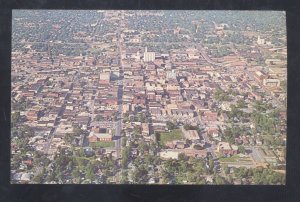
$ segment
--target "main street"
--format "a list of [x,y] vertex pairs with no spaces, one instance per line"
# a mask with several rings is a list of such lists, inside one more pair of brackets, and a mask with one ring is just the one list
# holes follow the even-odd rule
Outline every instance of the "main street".
[[120,59],[120,63],[118,87],[118,110],[116,115],[115,132],[115,137],[114,135],[115,142],[116,156],[117,160],[115,164],[117,172],[115,177],[115,181],[118,183],[120,180],[120,165],[118,159],[119,161],[120,156],[120,152],[122,148],[121,146],[121,142],[122,122],[122,118],[123,102],[122,97],[123,99],[123,81],[124,75],[123,56],[122,43],[121,45],[122,40],[120,32],[120,25],[117,30],[117,39],[118,37],[117,45]]
[[[55,135],[57,129],[60,122],[60,119],[64,112],[66,103],[67,101],[67,97],[71,94],[73,90],[71,90],[68,94],[67,92],[64,98],[65,101],[60,110],[56,119],[54,123],[54,127],[51,130],[48,136],[48,141],[44,146],[44,153],[47,154],[48,154],[48,152],[50,148],[52,141]],[[79,77],[78,71],[73,78],[72,81],[74,81],[78,79]]]
[[62,106],[59,113],[58,112],[58,117],[56,119],[54,123],[54,127],[51,130],[48,136],[48,141],[44,146],[44,153],[47,154],[48,154],[52,141],[55,135],[55,134],[60,122],[60,118],[62,115],[64,111],[65,107],[66,106]]
[[123,95],[123,76],[124,78],[123,72],[124,72],[122,46],[121,41],[120,26],[117,31],[118,42],[117,43],[120,59],[120,66],[119,73],[120,71],[119,80],[120,78],[118,85],[118,106],[117,119],[115,127],[115,145],[117,157],[118,160],[120,158],[121,144],[121,140],[122,122],[122,115],[123,103],[122,99]]

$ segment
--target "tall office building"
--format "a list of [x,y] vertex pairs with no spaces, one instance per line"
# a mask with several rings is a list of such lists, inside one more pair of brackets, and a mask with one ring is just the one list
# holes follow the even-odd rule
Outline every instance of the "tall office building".
[[261,36],[258,36],[257,43],[259,45],[265,44],[265,40],[261,38],[259,37]]

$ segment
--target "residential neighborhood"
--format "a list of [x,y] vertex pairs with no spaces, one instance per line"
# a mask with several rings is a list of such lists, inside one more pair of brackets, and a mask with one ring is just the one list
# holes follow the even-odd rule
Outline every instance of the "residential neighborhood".
[[12,18],[11,93],[11,183],[24,184],[193,184],[284,185],[286,160],[287,57],[285,13],[280,11],[191,11],[71,10],[14,10]]

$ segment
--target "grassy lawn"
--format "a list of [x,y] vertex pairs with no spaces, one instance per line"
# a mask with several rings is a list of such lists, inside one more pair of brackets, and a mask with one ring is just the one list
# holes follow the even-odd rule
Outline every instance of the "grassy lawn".
[[94,142],[89,144],[89,146],[94,147],[92,148],[97,148],[102,147],[103,148],[114,147],[115,145],[114,141],[109,141],[111,142]]
[[164,144],[165,146],[166,142],[175,140],[179,140],[183,139],[183,135],[180,129],[176,129],[174,130],[173,130],[169,132],[164,132],[160,133],[160,142],[163,146]]
[[234,155],[230,157],[225,158],[227,157],[221,157],[219,158],[220,162],[235,162],[239,161],[239,157],[240,158],[238,155]]

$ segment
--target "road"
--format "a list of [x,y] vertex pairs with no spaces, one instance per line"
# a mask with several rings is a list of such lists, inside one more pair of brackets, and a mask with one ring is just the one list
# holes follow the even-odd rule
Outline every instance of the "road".
[[[54,126],[50,132],[48,136],[48,141],[44,146],[44,153],[47,154],[48,154],[49,149],[50,147],[55,134],[58,126],[60,122],[60,118],[63,114],[65,109],[65,105],[67,101],[68,97],[72,92],[72,90],[68,93],[66,93],[64,100],[65,100],[64,104],[62,106],[54,123]],[[78,71],[74,77],[73,76],[73,81],[78,79],[79,78]]]
[[118,44],[118,48],[120,59],[120,71],[119,69],[120,74],[119,78],[120,78],[118,85],[118,106],[117,119],[115,129],[115,146],[117,154],[117,159],[121,158],[120,157],[121,145],[121,140],[122,122],[122,115],[123,103],[122,99],[123,95],[123,79],[124,75],[123,74],[124,70],[123,61],[122,46],[121,42],[120,27],[117,31],[118,41],[117,46]]
[[[219,167],[219,169],[217,169],[217,171],[221,176],[225,177],[225,174],[221,166],[220,165],[219,159],[218,158],[214,151],[215,149],[215,144],[213,143],[212,142],[211,146],[206,148],[207,152],[208,152],[212,155],[214,163],[215,168],[216,167]],[[201,136],[203,137],[204,141],[210,143],[210,141],[207,135],[207,133],[202,133]],[[202,129],[202,125],[201,120],[199,116],[197,116],[200,124],[199,123],[199,128]]]
[[[63,105],[59,113],[57,118],[56,119],[54,123],[54,129],[53,127],[48,136],[49,141],[48,139],[48,141],[44,146],[44,153],[47,154],[48,154],[48,152],[50,148],[52,141],[55,135],[57,129],[60,122],[60,120],[59,115],[60,117],[63,113],[64,111],[64,107]],[[50,140],[49,138],[50,136]]]
[[93,98],[91,108],[92,113],[91,122],[93,122],[95,118],[94,115],[95,108],[94,107],[95,101]]
[[[123,55],[122,44],[120,43],[124,40],[121,38],[120,29],[120,25],[117,30],[117,39],[118,37],[117,45],[120,59],[120,63],[118,89],[118,104],[117,119],[115,125],[115,137],[114,135],[115,142],[116,156],[118,160],[120,157],[120,154],[122,147],[121,143],[122,121],[123,101],[122,99],[123,97],[123,82],[124,74]],[[115,164],[117,172],[114,179],[117,183],[120,182],[120,174],[121,170],[120,169],[120,165],[119,161],[117,160]],[[122,21],[120,21],[120,24],[122,24]]]

